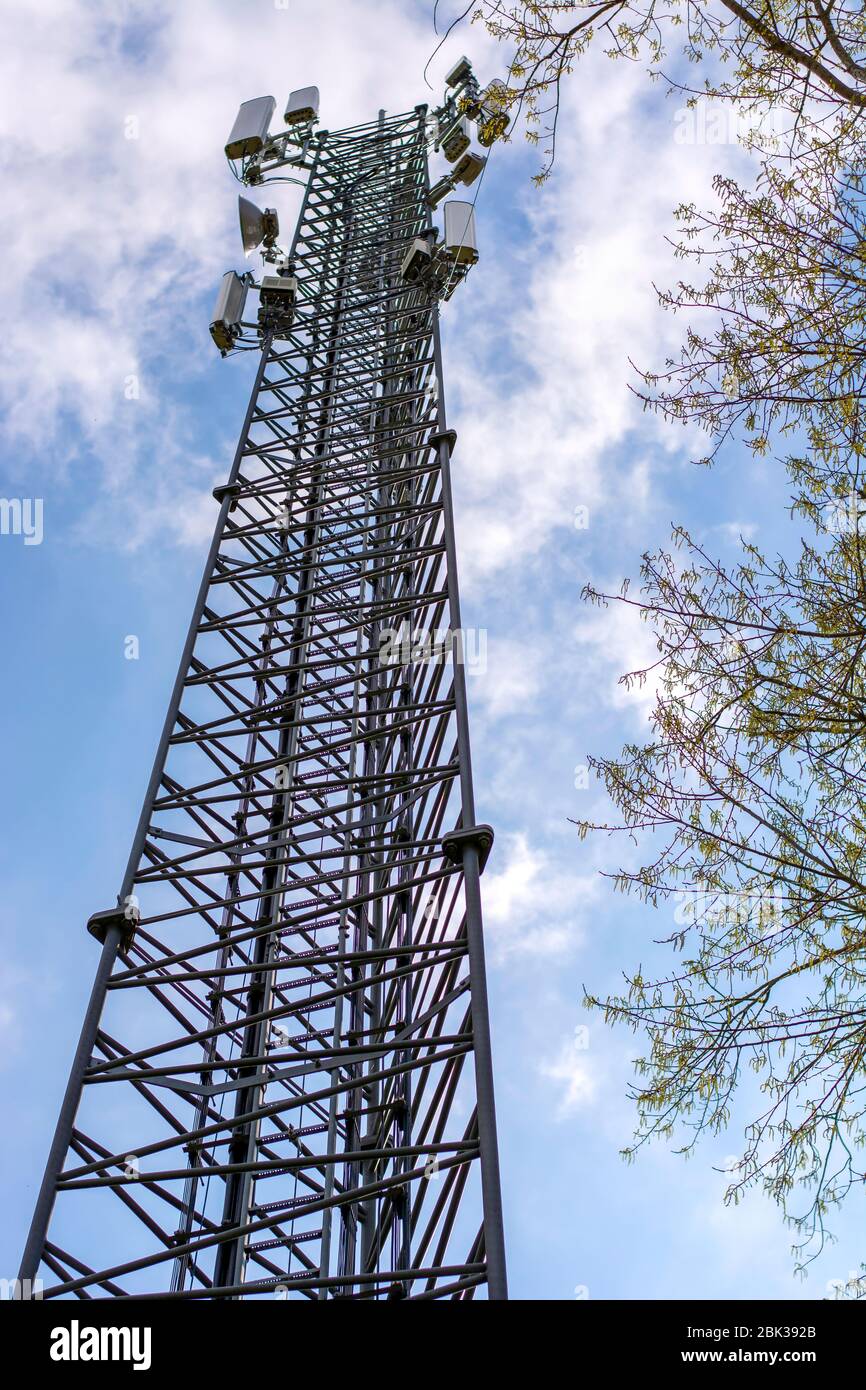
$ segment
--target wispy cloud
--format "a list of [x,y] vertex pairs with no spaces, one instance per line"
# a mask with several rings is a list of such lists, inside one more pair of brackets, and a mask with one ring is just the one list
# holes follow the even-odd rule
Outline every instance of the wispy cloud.
[[[618,709],[631,711],[641,724],[645,724],[647,716],[653,706],[658,688],[659,672],[655,669],[659,654],[652,630],[642,619],[638,608],[612,601],[607,607],[586,609],[575,627],[573,637],[585,654],[586,665],[585,674],[591,676],[604,702]],[[645,680],[638,679],[627,684],[620,680],[623,675],[648,671]]]
[[590,874],[580,874],[565,867],[549,851],[531,844],[527,834],[518,833],[502,836],[484,878],[484,910],[493,961],[502,963],[513,957],[528,958],[540,961],[570,954],[581,944],[583,919],[589,902],[598,894],[598,879]]
[[[236,224],[236,186],[222,151],[240,99],[271,90],[281,103],[291,87],[321,81],[326,122],[338,126],[367,118],[374,86],[381,103],[393,110],[410,109],[424,96],[420,73],[435,43],[429,16],[392,0],[377,5],[374,25],[365,0],[340,0],[339,23],[329,23],[325,50],[318,0],[292,0],[291,6],[257,5],[240,19],[237,5],[221,0],[124,0],[35,0],[15,14],[16,43],[0,48],[0,127],[4,134],[2,165],[6,193],[0,213],[0,233],[9,274],[4,287],[4,369],[0,382],[0,446],[9,479],[27,478],[36,467],[59,483],[80,480],[85,526],[104,543],[135,546],[157,534],[179,544],[200,539],[196,497],[205,498],[226,461],[221,453],[209,459],[172,408],[173,392],[211,372],[223,388],[244,393],[237,363],[219,363],[208,336],[208,320],[220,274],[243,262]],[[288,228],[294,223],[298,189],[268,190]],[[482,52],[493,44],[479,35]],[[433,67],[442,72],[447,53]]]
[[470,680],[470,691],[473,707],[483,710],[485,716],[493,720],[520,714],[530,709],[541,686],[544,657],[543,649],[536,639],[528,635],[524,638],[490,638],[487,643],[487,660],[486,669]]
[[491,225],[471,295],[453,310],[460,331],[452,348],[462,429],[456,461],[462,505],[463,571],[472,585],[491,581],[501,572],[535,558],[543,562],[547,547],[575,526],[575,508],[588,508],[591,525],[636,515],[652,504],[658,472],[702,449],[693,433],[647,415],[627,383],[637,381],[629,360],[643,367],[657,366],[679,341],[683,325],[660,311],[653,285],[675,282],[680,272],[665,234],[672,233],[674,205],[710,196],[711,174],[739,159],[733,150],[683,149],[658,122],[641,119],[639,102],[644,76],[628,65],[612,64],[599,56],[581,64],[580,80],[564,93],[563,137],[554,179],[541,190],[526,190],[507,211],[516,224],[515,238],[500,238]]
[[598,1089],[598,1078],[590,1056],[586,1051],[580,1049],[573,1039],[564,1043],[554,1058],[541,1061],[538,1069],[541,1077],[553,1083],[558,1094],[556,1117],[560,1120],[568,1118],[591,1104],[596,1097]]

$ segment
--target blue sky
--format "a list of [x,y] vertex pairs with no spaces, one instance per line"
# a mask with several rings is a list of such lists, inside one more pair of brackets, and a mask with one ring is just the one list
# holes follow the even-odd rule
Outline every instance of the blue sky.
[[[772,550],[794,541],[780,470],[732,448],[711,473],[691,466],[702,445],[688,430],[664,428],[628,391],[629,359],[659,366],[682,328],[658,309],[652,287],[678,275],[666,238],[678,202],[707,200],[713,173],[747,171],[744,155],[711,125],[686,126],[679,105],[638,70],[597,57],[583,65],[566,92],[555,175],[540,192],[530,183],[536,157],[519,139],[494,151],[477,200],[481,260],[443,315],[449,420],[460,436],[454,463],[465,624],[488,630],[488,668],[469,677],[477,803],[498,838],[484,881],[510,1274],[515,1296],[533,1298],[822,1297],[862,1259],[855,1205],[833,1220],[840,1241],[816,1262],[805,1284],[792,1278],[791,1233],[762,1196],[725,1208],[723,1163],[739,1150],[738,1131],[705,1142],[688,1162],[658,1145],[627,1167],[618,1156],[634,1120],[625,1095],[637,1042],[583,1014],[583,985],[603,995],[632,967],[666,958],[652,943],[671,931],[671,916],[615,896],[598,871],[617,867],[621,848],[607,840],[579,844],[569,818],[606,814],[599,787],[575,788],[575,766],[642,734],[649,694],[624,695],[616,678],[651,654],[645,629],[622,613],[589,611],[578,598],[585,580],[613,588],[681,522],[730,560],[740,532]],[[240,99],[318,83],[324,124],[334,129],[432,99],[448,66],[466,51],[484,80],[501,72],[503,56],[477,26],[451,38],[423,84],[422,69],[435,44],[429,3],[361,0],[187,0],[183,3],[37,0],[16,14],[16,39],[1,50],[5,262],[4,366],[0,379],[0,496],[43,499],[43,543],[0,535],[4,737],[0,848],[0,1090],[13,1123],[0,1157],[4,1211],[0,1277],[14,1274],[96,960],[85,919],[115,899],[215,514],[210,488],[225,476],[245,407],[253,356],[221,362],[206,331],[219,275],[243,264],[235,225],[236,189],[221,151]],[[292,225],[296,194],[276,194],[284,228]],[[124,659],[125,638],[139,638],[139,660]],[[588,528],[574,527],[575,507],[589,508]],[[577,1047],[575,1030],[589,1024],[588,1047]]]

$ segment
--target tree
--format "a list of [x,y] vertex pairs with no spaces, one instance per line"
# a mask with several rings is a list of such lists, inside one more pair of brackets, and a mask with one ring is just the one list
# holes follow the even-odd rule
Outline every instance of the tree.
[[[686,954],[681,966],[653,982],[634,972],[622,997],[587,1002],[648,1036],[649,1049],[637,1064],[638,1142],[691,1127],[688,1150],[703,1131],[718,1132],[727,1125],[734,1092],[748,1067],[758,1075],[765,1106],[746,1131],[746,1148],[728,1192],[734,1199],[747,1186],[761,1183],[798,1225],[813,1255],[823,1243],[826,1210],[866,1177],[866,598],[863,537],[855,519],[840,516],[840,534],[822,545],[802,543],[797,563],[769,562],[751,544],[729,573],[683,531],[676,532],[677,552],[643,557],[641,599],[622,593],[616,600],[636,605],[655,633],[659,656],[653,671],[632,672],[624,681],[659,679],[650,743],[626,747],[619,758],[591,760],[622,818],[613,825],[581,822],[580,833],[616,831],[662,843],[648,864],[616,874],[616,886],[637,892],[656,906],[678,904],[668,942]],[[812,1195],[806,1211],[798,1211],[794,1196],[804,1185]],[[588,590],[590,600],[606,605],[612,596]]]
[[756,191],[746,191],[730,178],[715,180],[720,205],[712,212],[699,212],[693,205],[677,210],[682,232],[677,254],[709,269],[699,284],[683,281],[659,297],[664,307],[678,313],[712,315],[710,328],[701,332],[693,321],[688,324],[679,358],[670,358],[661,372],[642,371],[645,404],[673,420],[698,421],[713,439],[706,463],[733,434],[742,433],[755,453],[766,454],[773,444],[782,452],[795,490],[794,505],[818,523],[818,501],[841,480],[847,485],[857,473],[864,446],[863,400],[866,375],[866,209],[862,174],[837,172],[823,153],[804,153],[795,170],[766,161]]
[[562,84],[592,42],[599,42],[611,58],[645,62],[653,76],[660,76],[666,58],[680,53],[700,71],[700,92],[760,112],[770,107],[789,112],[800,139],[842,142],[858,138],[866,100],[866,18],[856,0],[690,0],[642,0],[578,0],[573,4],[562,0],[481,0],[464,11],[460,19],[469,13],[509,48],[509,104],[526,116],[528,137],[543,148],[544,163],[538,179],[546,179],[553,164]]

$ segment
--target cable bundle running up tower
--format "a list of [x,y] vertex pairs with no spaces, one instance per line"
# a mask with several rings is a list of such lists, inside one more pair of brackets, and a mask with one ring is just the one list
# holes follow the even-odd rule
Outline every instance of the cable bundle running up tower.
[[[44,1279],[44,1297],[431,1299],[507,1296],[479,886],[493,831],[475,822],[449,467],[454,438],[445,419],[437,308],[477,258],[471,207],[446,203],[444,236],[431,227],[427,108],[334,133],[316,131],[318,92],[308,88],[290,98],[283,132],[270,136],[271,97],[243,106],[227,149],[246,183],[263,183],[289,165],[307,178],[293,246],[280,250],[276,215],[241,202],[245,233],[277,273],[225,277],[211,333],[224,353],[249,346],[261,355],[231,475],[214,493],[220,512],[118,904],[87,924],[103,947],[20,1277]],[[438,121],[459,121],[454,90],[475,92],[471,71],[454,80]],[[250,285],[259,290],[258,319],[243,320]]]

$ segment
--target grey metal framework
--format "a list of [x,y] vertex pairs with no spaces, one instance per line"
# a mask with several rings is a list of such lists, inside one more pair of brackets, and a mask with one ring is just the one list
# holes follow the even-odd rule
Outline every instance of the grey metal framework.
[[[400,279],[401,256],[430,223],[424,107],[411,113],[317,138],[292,253],[299,301],[292,325],[268,329],[229,482],[217,490],[218,520],[117,907],[90,919],[102,955],[21,1270],[23,1280],[42,1274],[45,1297],[455,1299],[507,1297],[479,884],[492,833],[475,822],[449,468],[454,435],[446,429],[436,293]],[[442,660],[442,631],[458,655]]]

